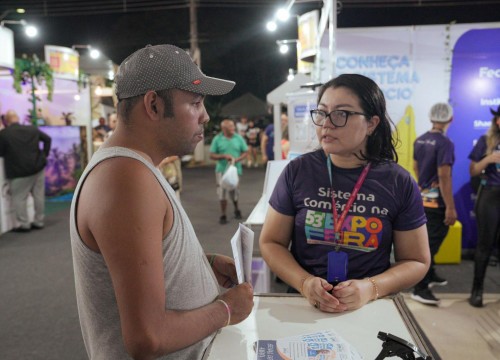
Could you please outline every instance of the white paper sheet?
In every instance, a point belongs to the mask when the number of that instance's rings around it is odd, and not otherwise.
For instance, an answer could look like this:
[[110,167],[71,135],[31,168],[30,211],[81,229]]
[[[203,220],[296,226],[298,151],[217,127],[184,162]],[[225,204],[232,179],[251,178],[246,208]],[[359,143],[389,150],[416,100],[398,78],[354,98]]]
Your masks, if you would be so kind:
[[231,245],[237,273],[238,281],[239,284],[246,282],[252,283],[252,260],[254,240],[254,232],[244,225],[240,223],[237,231],[231,240]]

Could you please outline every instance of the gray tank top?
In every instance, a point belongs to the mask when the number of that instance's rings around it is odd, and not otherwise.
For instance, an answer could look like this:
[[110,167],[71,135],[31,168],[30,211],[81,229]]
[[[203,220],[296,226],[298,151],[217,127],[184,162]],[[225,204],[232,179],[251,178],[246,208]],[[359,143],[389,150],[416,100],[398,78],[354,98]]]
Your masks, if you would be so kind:
[[[128,157],[138,160],[148,167],[158,180],[172,205],[174,218],[172,229],[162,241],[164,280],[166,295],[165,309],[176,310],[190,310],[209,304],[220,294],[217,281],[194,231],[192,225],[170,186],[159,171],[141,156],[130,149],[119,147],[100,149],[94,155],[83,173],[75,191],[70,213],[70,232],[78,310],[85,346],[90,359],[101,360],[130,359],[125,349],[121,331],[119,313],[111,278],[102,255],[93,251],[86,246],[79,235],[76,225],[76,210],[81,187],[88,175],[97,164],[112,157]],[[215,332],[194,345],[161,358],[162,359],[201,359],[205,351],[215,336]]]

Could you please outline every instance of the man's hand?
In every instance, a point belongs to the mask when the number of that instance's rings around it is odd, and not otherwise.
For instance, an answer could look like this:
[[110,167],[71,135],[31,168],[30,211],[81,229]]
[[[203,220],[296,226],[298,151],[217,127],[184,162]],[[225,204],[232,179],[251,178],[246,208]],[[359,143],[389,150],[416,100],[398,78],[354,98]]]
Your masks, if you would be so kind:
[[448,226],[453,226],[457,219],[457,213],[455,209],[453,207],[452,209],[447,207],[445,211],[445,215],[444,224]]
[[253,288],[247,281],[227,291],[222,295],[219,298],[224,301],[229,305],[231,313],[230,325],[237,324],[246,319],[251,312],[253,307]]
[[213,262],[212,267],[217,279],[219,285],[225,288],[231,288],[238,283],[234,260],[228,256],[220,255],[216,255]]

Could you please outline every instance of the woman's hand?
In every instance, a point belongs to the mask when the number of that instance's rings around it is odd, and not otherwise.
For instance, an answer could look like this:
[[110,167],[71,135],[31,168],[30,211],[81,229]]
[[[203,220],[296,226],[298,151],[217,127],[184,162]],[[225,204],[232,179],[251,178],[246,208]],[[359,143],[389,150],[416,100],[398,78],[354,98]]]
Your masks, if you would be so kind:
[[228,256],[218,255],[211,255],[216,257],[213,259],[212,268],[218,281],[219,285],[225,288],[231,288],[238,283],[234,260]]
[[340,283],[336,285],[333,289],[332,294],[337,298],[339,302],[347,308],[347,310],[354,310],[362,307],[371,300],[375,298],[374,291],[374,287],[371,281],[367,279],[361,280],[348,280]]
[[303,281],[302,288],[302,295],[308,300],[310,304],[322,311],[334,313],[342,312],[347,310],[347,306],[339,301],[335,296],[330,293],[334,287],[325,280],[319,277],[310,276]]

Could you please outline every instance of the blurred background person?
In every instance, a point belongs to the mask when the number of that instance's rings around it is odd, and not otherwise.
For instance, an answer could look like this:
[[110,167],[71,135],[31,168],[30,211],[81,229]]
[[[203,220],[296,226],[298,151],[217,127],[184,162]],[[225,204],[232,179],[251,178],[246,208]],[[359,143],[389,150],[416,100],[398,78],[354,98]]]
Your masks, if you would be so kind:
[[427,228],[431,258],[431,265],[426,275],[414,288],[411,298],[424,304],[437,305],[441,301],[433,295],[431,288],[436,285],[443,286],[447,284],[447,280],[437,275],[434,265],[434,257],[437,253],[447,234],[450,226],[454,224],[457,218],[452,188],[452,167],[455,160],[453,143],[445,134],[453,118],[453,109],[448,103],[436,103],[431,108],[429,116],[432,126],[431,130],[418,137],[414,143],[414,171],[417,177],[427,220]]
[[281,143],[282,155],[282,159],[287,159],[290,148],[288,126],[287,126],[283,129]]
[[248,117],[246,116],[242,116],[240,120],[236,124],[236,130],[238,134],[244,138],[246,137],[246,132],[248,128]]
[[98,119],[99,124],[95,127],[94,128],[94,133],[93,131],[94,137],[94,141],[104,142],[106,140],[108,132],[112,129],[106,124],[106,120],[103,116]]
[[493,116],[491,125],[486,134],[480,137],[473,149],[469,155],[470,162],[470,172],[471,176],[477,176],[483,174],[485,181],[481,186],[476,201],[475,208],[475,212],[478,231],[478,241],[475,252],[473,286],[469,302],[474,307],[483,307],[483,285],[488,263],[494,247],[500,246],[500,105],[497,110],[489,109]]
[[[12,203],[15,213],[17,225],[12,231],[17,232],[28,232],[32,229],[40,229],[44,228],[45,194],[45,177],[44,170],[51,147],[51,137],[32,125],[20,125],[17,113],[10,109],[5,116],[6,128],[0,132],[0,156],[4,157],[5,171],[10,187]],[[27,203],[29,193],[33,196],[35,213],[33,222],[28,218]]]
[[221,186],[221,180],[224,173],[227,169],[229,165],[233,164],[237,167],[238,176],[242,176],[242,166],[241,161],[247,157],[248,153],[248,147],[245,141],[240,135],[235,133],[235,125],[232,119],[226,119],[221,122],[221,133],[215,136],[210,147],[210,158],[217,161],[215,170],[216,174],[216,180],[217,192],[219,197],[221,214],[219,220],[219,224],[227,224],[228,220],[226,215],[227,201],[228,195],[231,199],[234,206],[234,215],[235,219],[242,219],[242,214],[238,207],[239,190],[238,186],[233,190],[228,191]]
[[[262,161],[264,164],[269,160],[274,160],[274,124],[272,121],[265,129],[261,139],[261,145]],[[288,117],[286,111],[282,111],[280,118],[281,120],[281,129],[283,130],[288,124]]]
[[180,158],[177,156],[168,156],[162,160],[158,166],[159,170],[160,170],[167,181],[175,192],[178,199],[180,200],[180,195],[182,187],[181,186],[182,179],[180,162]]
[[254,120],[249,120],[246,135],[246,139],[248,147],[247,167],[251,167],[253,163],[253,167],[258,167],[258,151],[260,147],[261,132],[260,128],[256,126]]

